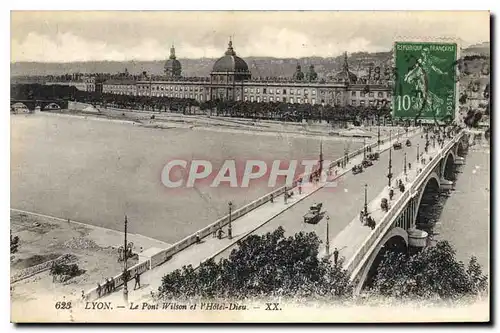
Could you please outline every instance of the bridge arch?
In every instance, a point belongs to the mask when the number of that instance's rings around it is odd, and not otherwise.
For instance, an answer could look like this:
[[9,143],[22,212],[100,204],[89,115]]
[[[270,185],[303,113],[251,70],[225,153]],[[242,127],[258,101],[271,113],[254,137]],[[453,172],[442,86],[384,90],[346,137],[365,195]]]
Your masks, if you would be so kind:
[[19,102],[17,102],[11,105],[11,112],[18,113],[26,113],[30,112],[29,108],[28,107],[25,103]]
[[453,171],[455,160],[455,153],[451,149],[447,154],[445,158],[443,159],[441,167],[441,172],[442,178],[449,180],[453,180]]
[[386,251],[397,251],[406,252],[408,249],[408,233],[403,228],[395,227],[389,231],[379,243],[366,262],[360,273],[354,288],[355,295],[358,295],[366,284],[370,284],[375,276],[379,265]]
[[416,211],[414,215],[414,220],[412,226],[414,227],[421,216],[419,216],[423,211],[425,205],[429,204],[429,200],[425,200],[431,195],[433,200],[433,195],[438,194],[440,190],[440,179],[438,175],[434,172],[429,175],[425,183],[425,184],[419,194],[418,198],[416,202],[417,203],[416,207]]
[[458,157],[463,157],[466,155],[467,149],[467,143],[463,140],[465,139],[462,139],[458,141],[457,146],[457,150],[456,152]]
[[61,109],[60,105],[56,103],[50,103],[46,105],[43,108],[43,110],[57,110]]

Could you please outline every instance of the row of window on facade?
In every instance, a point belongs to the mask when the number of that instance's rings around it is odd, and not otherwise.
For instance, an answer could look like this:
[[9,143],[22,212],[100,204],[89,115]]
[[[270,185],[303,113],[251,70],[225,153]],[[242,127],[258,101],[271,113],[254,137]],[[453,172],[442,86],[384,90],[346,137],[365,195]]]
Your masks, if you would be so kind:
[[[176,86],[152,86],[151,89],[153,91],[181,91],[188,91],[201,92],[203,91],[203,87],[193,86],[186,87],[180,86],[174,85]],[[145,90],[149,90],[149,86],[144,86],[138,85],[138,89],[143,91]]]
[[[186,98],[194,99],[199,101],[203,101],[204,99],[204,95],[202,94],[189,94],[183,93],[185,94],[177,93],[152,93],[151,96],[156,97],[169,97],[173,98],[173,97],[177,98],[181,98],[188,99]],[[141,96],[150,96],[149,93],[143,93],[139,92],[138,95]]]
[[376,100],[366,100],[368,101],[362,100],[351,100],[350,103],[350,105],[355,106],[365,106],[367,105],[374,106],[379,102]]
[[[352,97],[360,96],[361,97],[367,97],[365,96],[371,97],[375,97],[375,92],[367,92],[369,93],[362,91],[352,91],[351,94]],[[380,98],[384,97],[384,95],[382,91],[378,91],[380,92],[377,92],[377,97]],[[390,97],[390,94],[391,93],[387,92],[387,97]]]
[[[273,93],[280,94],[287,94],[287,89],[281,89],[275,88],[277,89],[269,88],[262,88],[262,92],[264,94],[275,94]],[[243,92],[248,93],[250,90],[250,93],[254,93],[254,90],[258,95],[261,91],[261,90],[260,88],[245,88]],[[298,95],[302,94],[302,89],[297,89],[295,92],[295,89],[288,89],[288,93],[291,95],[297,94]],[[308,89],[304,89],[303,91],[305,96],[309,93]],[[312,95],[316,95],[316,91],[315,89],[311,89],[311,93]]]
[[[285,102],[292,103],[296,103],[300,104],[302,103],[306,104],[310,103],[314,105],[315,103],[316,105],[316,99],[314,98],[310,99],[306,98],[302,98],[298,97],[294,99],[294,97],[290,97],[289,96],[288,101],[286,97],[278,97],[274,98],[273,96],[269,96],[269,103],[270,102],[280,102],[287,103]],[[266,102],[268,101],[268,97],[263,95],[262,99],[260,96],[255,97],[253,96],[247,97],[249,96],[244,96],[244,101],[257,102]],[[238,95],[235,100],[240,101],[240,97]]]

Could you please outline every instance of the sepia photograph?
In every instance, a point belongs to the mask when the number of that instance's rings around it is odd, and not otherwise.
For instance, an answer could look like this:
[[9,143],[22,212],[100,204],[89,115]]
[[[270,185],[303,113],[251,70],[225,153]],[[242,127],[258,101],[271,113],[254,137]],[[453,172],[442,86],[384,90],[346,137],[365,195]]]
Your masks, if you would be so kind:
[[10,11],[10,320],[14,323],[456,323],[486,323],[491,321],[490,124],[490,11],[72,11]]

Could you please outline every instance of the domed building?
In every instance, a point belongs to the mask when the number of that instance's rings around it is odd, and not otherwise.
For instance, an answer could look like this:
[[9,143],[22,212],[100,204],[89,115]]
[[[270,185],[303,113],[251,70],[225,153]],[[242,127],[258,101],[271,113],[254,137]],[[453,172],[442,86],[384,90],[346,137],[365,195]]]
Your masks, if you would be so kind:
[[296,81],[302,81],[304,78],[304,74],[301,69],[301,65],[297,63],[296,70],[296,71],[293,76],[293,80]]
[[347,52],[345,52],[344,55],[344,62],[342,70],[335,75],[334,78],[337,81],[344,83],[351,84],[355,84],[357,81],[357,76],[349,70],[349,68],[347,58]]
[[242,100],[243,82],[251,79],[251,73],[246,62],[241,58],[237,56],[233,48],[232,42],[230,39],[228,46],[228,48],[223,57],[219,58],[214,64],[210,77],[210,93],[211,99],[228,100]]
[[170,55],[169,59],[165,62],[164,69],[165,75],[166,73],[167,78],[173,79],[177,79],[181,77],[182,67],[180,61],[176,59],[175,50],[175,48],[173,44],[170,50]]

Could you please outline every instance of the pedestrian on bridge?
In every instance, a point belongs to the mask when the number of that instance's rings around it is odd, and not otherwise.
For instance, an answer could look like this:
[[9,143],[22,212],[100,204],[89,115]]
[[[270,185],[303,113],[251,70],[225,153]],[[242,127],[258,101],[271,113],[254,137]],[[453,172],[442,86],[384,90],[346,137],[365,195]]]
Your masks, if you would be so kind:
[[98,283],[97,282],[97,286],[96,291],[99,299],[101,296],[102,288],[100,284]]
[[109,278],[107,278],[105,284],[104,283],[105,294],[107,294],[111,292],[111,282]]
[[114,291],[116,290],[116,285],[115,281],[113,277],[111,277],[110,280],[110,287],[111,291],[115,292]]
[[123,259],[123,248],[121,245],[118,249],[118,262],[122,261]]
[[298,187],[299,195],[303,194],[302,193],[302,187],[300,183],[299,183]]
[[196,243],[199,244],[201,239],[200,240],[200,236],[199,233],[196,233]]
[[334,263],[336,267],[338,263],[338,260],[339,252],[337,248],[336,247],[333,253],[334,255]]
[[134,289],[135,291],[138,285],[138,289],[140,289],[141,288],[140,283],[140,275],[141,274],[137,273],[135,275],[135,282]]

